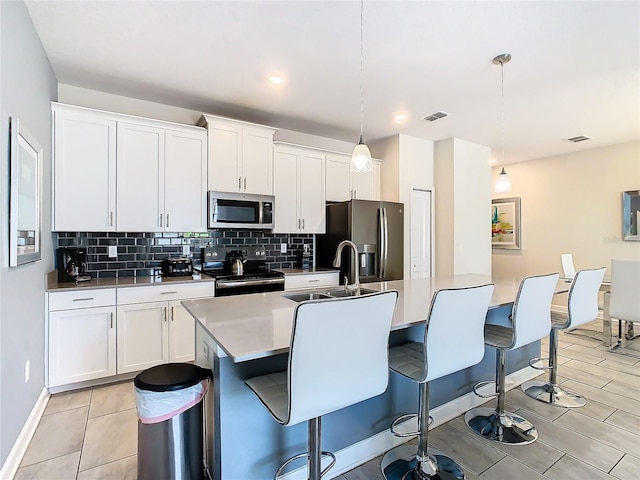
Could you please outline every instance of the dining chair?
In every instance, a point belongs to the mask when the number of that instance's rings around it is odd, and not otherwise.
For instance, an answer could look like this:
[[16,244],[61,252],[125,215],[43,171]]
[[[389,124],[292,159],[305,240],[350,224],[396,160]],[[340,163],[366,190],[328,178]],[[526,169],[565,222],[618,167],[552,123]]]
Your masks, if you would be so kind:
[[[608,295],[608,311],[605,312],[605,321],[612,319],[618,320],[618,328],[617,343],[610,345],[610,350],[619,349],[620,353],[634,354],[626,349],[626,341],[631,339],[629,335],[623,335],[623,322],[627,322],[627,327],[624,332],[633,331],[633,323],[640,323],[640,260],[632,260],[612,259],[611,266],[611,288],[609,294],[605,293],[605,299]],[[636,352],[637,356],[640,352]]]

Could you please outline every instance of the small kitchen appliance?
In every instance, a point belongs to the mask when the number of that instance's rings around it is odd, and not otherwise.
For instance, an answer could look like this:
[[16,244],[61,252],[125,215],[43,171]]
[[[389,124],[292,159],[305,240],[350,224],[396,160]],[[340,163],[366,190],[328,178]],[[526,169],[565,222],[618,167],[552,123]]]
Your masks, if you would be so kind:
[[239,193],[220,192],[208,191],[208,228],[237,228],[260,229],[273,229],[274,221],[274,208],[275,196]]
[[208,246],[201,249],[201,257],[202,263],[201,272],[215,279],[215,297],[252,293],[279,291],[284,291],[284,275],[281,271],[270,270],[266,265],[266,252],[264,247],[260,246],[248,247],[242,250]]
[[193,263],[191,258],[185,257],[171,257],[163,259],[161,265],[162,275],[167,277],[180,276],[184,276],[193,275]]
[[57,249],[57,260],[58,282],[81,282],[91,280],[91,277],[86,274],[87,266],[86,260],[87,258],[87,252],[86,248],[74,247],[61,247]]

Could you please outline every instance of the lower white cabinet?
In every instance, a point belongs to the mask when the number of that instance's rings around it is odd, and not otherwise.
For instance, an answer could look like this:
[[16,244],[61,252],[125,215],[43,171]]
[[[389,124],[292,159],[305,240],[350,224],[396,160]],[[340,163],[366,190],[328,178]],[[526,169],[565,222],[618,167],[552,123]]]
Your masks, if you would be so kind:
[[189,362],[194,360],[195,338],[194,319],[181,304],[181,300],[214,296],[214,282],[199,282],[190,284],[124,287],[105,289],[87,289],[48,293],[49,321],[48,387],[54,387],[92,380],[124,373],[135,372],[163,363],[174,362]]
[[[115,289],[97,291],[97,296],[90,292],[65,292],[49,294],[49,363],[48,368],[49,386],[57,386],[90,380],[115,375],[117,371],[116,366],[116,320]],[[102,306],[93,306],[101,303],[105,304]]]
[[118,374],[142,370],[161,363],[194,361],[194,320],[180,304],[180,300],[213,296],[213,283],[193,284],[123,288],[118,291],[117,321],[118,353]]

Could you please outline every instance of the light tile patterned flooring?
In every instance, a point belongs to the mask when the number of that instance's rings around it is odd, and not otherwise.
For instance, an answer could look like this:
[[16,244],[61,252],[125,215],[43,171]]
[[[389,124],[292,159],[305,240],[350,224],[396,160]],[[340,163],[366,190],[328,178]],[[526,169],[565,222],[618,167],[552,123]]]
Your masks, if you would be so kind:
[[[529,446],[503,446],[480,438],[470,432],[460,417],[436,428],[430,434],[430,443],[436,448],[453,457],[463,466],[468,480],[529,480],[542,479],[561,480],[640,479],[640,359],[608,352],[593,332],[588,330],[577,331],[590,334],[593,338],[575,333],[560,335],[559,377],[563,385],[587,397],[588,405],[576,411],[550,406],[527,398],[518,387],[507,394],[507,409],[518,413],[533,422],[539,431],[539,440]],[[19,480],[35,479],[42,480],[136,480],[137,420],[132,382],[118,384],[52,396],[15,478]],[[380,480],[379,457],[339,477],[344,480]],[[542,356],[546,356],[547,342],[543,341]],[[260,479],[223,479],[228,480],[264,480]]]

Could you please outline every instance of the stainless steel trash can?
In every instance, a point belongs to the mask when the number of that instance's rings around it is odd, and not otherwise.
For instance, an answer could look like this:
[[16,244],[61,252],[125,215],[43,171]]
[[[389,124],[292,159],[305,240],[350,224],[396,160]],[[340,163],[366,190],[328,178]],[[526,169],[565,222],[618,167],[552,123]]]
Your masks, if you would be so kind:
[[173,363],[155,366],[144,371],[135,377],[136,399],[139,420],[138,431],[137,480],[204,480],[203,397],[207,389],[211,371],[189,363]]

